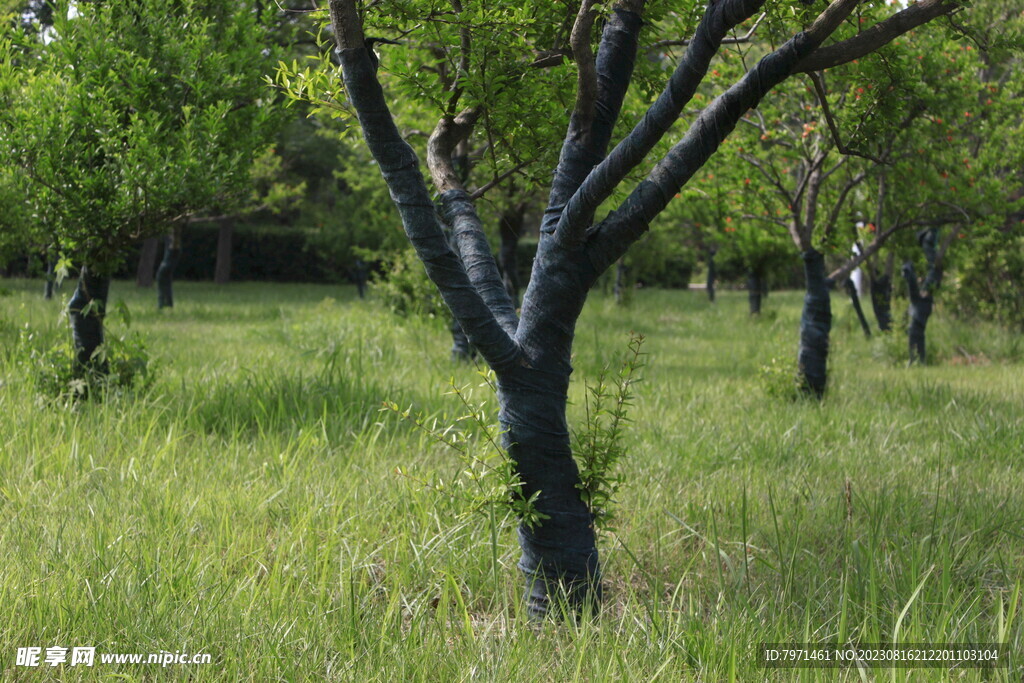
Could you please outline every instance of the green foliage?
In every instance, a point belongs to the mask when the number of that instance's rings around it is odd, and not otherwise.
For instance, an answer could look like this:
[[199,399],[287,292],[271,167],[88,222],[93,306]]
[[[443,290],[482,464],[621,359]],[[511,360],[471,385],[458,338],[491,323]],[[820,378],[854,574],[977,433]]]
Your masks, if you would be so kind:
[[[19,348],[21,361],[37,392],[42,398],[68,404],[87,399],[102,400],[111,393],[120,394],[133,390],[144,391],[152,385],[156,376],[148,348],[140,334],[131,331],[131,316],[126,304],[120,301],[114,309],[124,325],[121,331],[108,329],[104,344],[97,348],[89,364],[79,363],[69,334],[65,329],[56,342],[51,335],[37,333],[27,326],[20,331]],[[97,370],[100,365],[108,369],[104,373]]]
[[761,387],[767,397],[774,400],[794,401],[807,396],[807,392],[802,390],[796,360],[789,356],[773,356],[769,361],[758,368],[758,376]]
[[944,289],[954,311],[963,318],[982,317],[1020,330],[1024,328],[1024,238],[1018,228],[1016,238],[998,232],[993,239],[972,241],[959,261],[956,274],[948,280]]
[[572,450],[580,471],[580,482],[576,485],[592,516],[595,530],[613,531],[614,506],[617,502],[617,493],[624,479],[619,469],[627,453],[624,441],[626,427],[632,422],[627,413],[633,405],[633,385],[640,381],[639,373],[645,365],[642,350],[645,336],[631,331],[627,354],[615,373],[607,365],[597,376],[593,384],[586,383],[584,423],[572,432]]
[[116,266],[125,244],[141,236],[155,236],[166,231],[169,224],[201,211],[232,211],[250,198],[252,162],[274,133],[279,117],[259,77],[276,63],[266,27],[276,11],[263,9],[262,3],[229,1],[165,3],[141,0],[127,9],[115,3],[79,3],[71,14],[68,1],[56,3],[50,42],[5,26],[5,39],[12,35],[21,50],[0,49],[0,100],[5,114],[0,118],[0,159],[19,170],[14,182],[25,206],[20,231],[24,244],[56,245],[67,258],[107,274]]
[[[439,478],[429,481],[412,476],[404,467],[397,467],[397,472],[436,492],[444,494],[461,502],[467,514],[483,513],[495,525],[508,527],[519,521],[531,527],[541,523],[548,517],[534,508],[538,491],[529,500],[521,494],[522,483],[507,452],[500,444],[501,433],[490,417],[495,414],[493,400],[475,400],[472,386],[458,386],[452,378],[448,394],[458,398],[459,412],[456,416],[427,417],[413,413],[411,409],[401,410],[394,402],[385,402],[383,409],[394,413],[455,453],[460,465],[460,471],[450,479]],[[492,370],[478,372],[483,381],[476,388],[484,388],[493,397],[497,390]]]
[[398,315],[450,320],[450,313],[435,285],[430,281],[422,264],[411,247],[388,254],[363,253],[367,261],[374,260],[374,255],[381,260],[381,272],[374,275],[373,279],[374,291],[388,309]]

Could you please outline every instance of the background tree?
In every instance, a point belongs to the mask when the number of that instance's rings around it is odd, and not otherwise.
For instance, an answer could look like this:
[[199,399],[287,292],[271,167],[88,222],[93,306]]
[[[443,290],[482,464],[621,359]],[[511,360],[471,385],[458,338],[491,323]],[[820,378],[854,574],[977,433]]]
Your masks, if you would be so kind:
[[127,244],[139,238],[161,234],[197,212],[228,209],[248,195],[253,157],[273,135],[277,117],[259,76],[276,62],[265,38],[270,15],[256,2],[164,3],[142,0],[127,6],[90,2],[69,13],[69,3],[54,3],[53,39],[43,45],[26,32],[15,35],[31,56],[8,50],[3,59],[3,112],[0,116],[0,148],[27,181],[25,198],[40,229],[60,253],[62,270],[80,265],[79,285],[68,306],[79,362],[90,364],[103,341],[102,321],[110,277]]

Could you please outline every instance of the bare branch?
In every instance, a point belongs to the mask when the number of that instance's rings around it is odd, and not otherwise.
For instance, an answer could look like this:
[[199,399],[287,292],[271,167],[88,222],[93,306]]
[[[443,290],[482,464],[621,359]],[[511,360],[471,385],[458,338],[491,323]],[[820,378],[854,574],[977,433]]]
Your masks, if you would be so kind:
[[578,125],[584,130],[589,130],[593,118],[597,97],[597,74],[593,52],[590,43],[590,36],[596,14],[593,10],[594,0],[582,0],[570,37],[570,44],[578,72],[576,98],[573,117],[578,117]]
[[486,183],[469,194],[470,199],[474,201],[482,196],[491,189],[498,185],[506,179],[532,163],[532,161],[525,161],[519,163],[512,168],[495,177],[490,181]]
[[453,190],[464,190],[463,184],[454,168],[452,155],[457,145],[468,137],[480,114],[480,108],[474,107],[465,110],[455,117],[443,117],[438,123],[428,141],[427,148],[427,164],[435,188],[441,193]]
[[840,283],[846,280],[849,276],[861,263],[865,261],[878,251],[891,236],[899,230],[909,226],[905,223],[895,223],[893,227],[883,232],[878,233],[873,241],[858,254],[848,260],[841,266],[829,275],[828,279],[836,283]]
[[[743,44],[751,41],[756,30],[767,14],[763,12],[756,20],[749,30],[743,36],[724,38],[721,40],[721,44]],[[647,49],[657,49],[663,47],[688,46],[691,42],[691,39],[675,39],[658,41],[647,46]]]
[[820,72],[810,72],[809,76],[814,86],[816,95],[823,112],[837,150],[844,155],[855,156],[869,160],[882,165],[888,162],[869,154],[860,152],[852,149],[843,144],[838,127],[833,117],[827,98],[822,77]]

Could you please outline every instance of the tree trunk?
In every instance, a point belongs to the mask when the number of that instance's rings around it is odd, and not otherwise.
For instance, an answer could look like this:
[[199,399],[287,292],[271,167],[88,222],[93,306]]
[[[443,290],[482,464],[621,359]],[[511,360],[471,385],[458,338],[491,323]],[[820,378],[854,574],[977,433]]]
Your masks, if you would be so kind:
[[158,286],[158,309],[173,307],[173,277],[176,266],[179,261],[181,252],[181,241],[180,228],[176,226],[166,238],[163,257],[156,275]]
[[51,300],[54,294],[56,281],[55,266],[54,259],[48,255],[47,260],[44,285],[44,300]]
[[357,287],[357,292],[360,299],[365,298],[368,278],[368,269],[364,261],[360,258],[356,258],[353,266],[351,270],[351,279]]
[[591,513],[580,497],[578,468],[572,456],[566,417],[566,399],[569,377],[530,368],[518,367],[498,375],[499,399],[503,444],[516,466],[523,485],[520,495],[528,499],[539,491],[534,507],[537,512],[548,516],[533,528],[522,523],[518,533],[522,554],[518,564],[526,579],[526,601],[530,617],[541,618],[553,609],[553,602],[565,599],[570,610],[576,612],[601,601],[601,590],[598,554]]
[[716,250],[710,248],[707,253],[707,269],[706,290],[709,301],[714,304],[715,298],[715,288],[717,275],[715,261]]
[[159,243],[158,238],[147,238],[143,242],[137,267],[136,280],[137,287],[149,287],[153,285],[154,281],[154,274]]
[[501,242],[498,257],[498,262],[502,273],[503,283],[515,306],[518,307],[520,284],[518,276],[517,247],[523,226],[525,210],[525,205],[520,203],[504,211],[499,219],[499,229]]
[[748,272],[747,282],[749,313],[751,315],[759,315],[761,311],[761,307],[763,291],[762,279],[759,273],[753,269]]
[[919,287],[915,271],[912,263],[908,261],[903,266],[902,272],[907,284],[910,301],[909,314],[910,319],[908,330],[909,364],[918,363],[925,364],[927,359],[926,352],[925,335],[927,323],[932,311],[934,300],[931,293],[923,294]]
[[107,374],[109,369],[106,360],[96,356],[96,352],[104,342],[104,320],[110,284],[109,276],[94,274],[85,266],[81,271],[76,289],[68,305],[70,323],[78,368],[83,373]]
[[870,287],[871,303],[880,331],[884,333],[890,332],[892,328],[891,301],[892,291],[892,279],[888,273],[871,279]]
[[218,238],[214,280],[215,284],[226,284],[230,282],[233,242],[233,222],[229,219],[221,222],[218,233]]
[[615,300],[617,304],[623,304],[625,297],[625,292],[627,268],[624,258],[618,260],[616,267],[615,277],[613,289]]
[[871,338],[871,329],[863,311],[857,287],[851,278],[846,281],[845,287],[865,336],[869,339]]
[[812,248],[803,253],[806,292],[801,320],[798,368],[800,384],[804,393],[820,398],[824,395],[827,379],[827,360],[829,348],[829,337],[832,319],[829,293],[822,254]]

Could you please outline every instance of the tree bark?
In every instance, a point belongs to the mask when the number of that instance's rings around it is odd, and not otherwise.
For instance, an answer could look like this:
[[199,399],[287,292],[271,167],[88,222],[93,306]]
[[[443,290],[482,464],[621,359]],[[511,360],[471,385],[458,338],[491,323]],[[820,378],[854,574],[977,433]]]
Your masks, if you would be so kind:
[[801,387],[804,393],[820,398],[824,396],[827,380],[827,360],[832,316],[823,255],[814,249],[810,249],[802,253],[804,263],[805,285],[806,290],[801,321],[798,372]]
[[626,296],[625,287],[626,289],[626,277],[628,268],[625,263],[625,259],[623,258],[617,261],[613,290],[615,300],[617,304],[622,304]]
[[932,311],[934,299],[931,293],[923,294],[919,287],[915,271],[912,263],[908,261],[903,264],[902,272],[907,284],[910,301],[908,335],[909,364],[917,363],[926,364],[926,351],[925,334],[927,323]]
[[173,275],[180,258],[181,250],[181,241],[180,228],[176,226],[166,238],[163,257],[156,275],[158,286],[158,308],[173,308]]
[[747,279],[748,299],[749,314],[752,316],[760,314],[762,301],[763,290],[762,277],[758,271],[754,270],[749,270]]
[[475,351],[468,337],[457,320],[451,319],[450,328],[452,338],[451,359],[456,362],[470,362],[476,355]]
[[46,268],[44,283],[44,300],[51,300],[54,294],[56,283],[55,264],[54,260],[51,256],[47,255]]
[[218,233],[218,238],[214,280],[215,284],[229,284],[231,276],[231,268],[233,244],[233,222],[227,218],[220,225]]
[[891,302],[892,290],[892,276],[888,272],[871,279],[870,288],[871,301],[874,314],[881,332],[886,333],[891,331],[892,327]]
[[715,291],[717,275],[715,260],[716,250],[712,248],[707,251],[707,267],[706,290],[708,298],[711,303],[715,302],[716,289]]
[[850,299],[862,329],[866,338],[871,339],[871,333],[870,326],[864,314],[860,299],[856,285],[851,278],[845,281],[845,288]]
[[143,242],[140,252],[136,275],[136,286],[147,288],[153,285],[154,281],[154,274],[156,267],[156,260],[159,244],[158,238],[147,238]]
[[88,373],[107,374],[109,370],[106,360],[97,356],[97,351],[104,342],[104,320],[110,284],[109,276],[92,273],[87,266],[82,268],[76,289],[68,305],[68,310],[78,370],[83,374]]
[[576,485],[580,480],[578,469],[572,456],[566,417],[566,400],[569,378],[566,374],[531,368],[518,367],[498,375],[500,422],[503,432],[503,445],[515,463],[523,485],[521,495],[527,499],[539,491],[534,509],[548,517],[532,528],[522,523],[518,533],[522,554],[518,564],[526,579],[526,605],[531,618],[542,618],[552,610],[555,602],[564,597],[571,611],[578,612],[599,602],[602,594],[597,548],[591,513],[581,498]]

